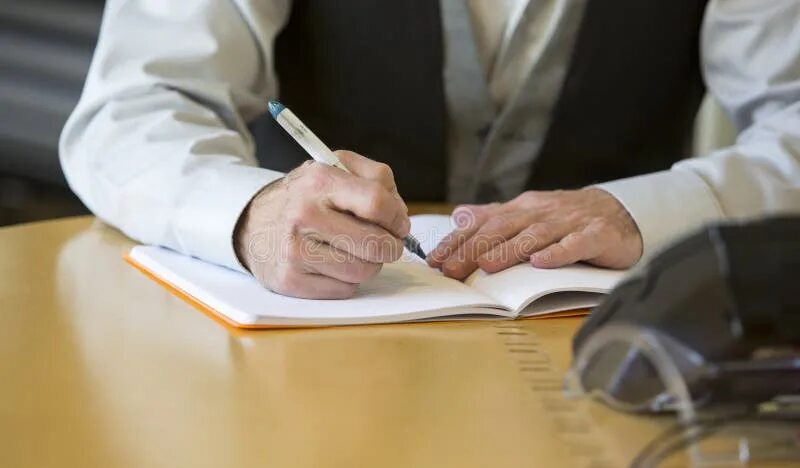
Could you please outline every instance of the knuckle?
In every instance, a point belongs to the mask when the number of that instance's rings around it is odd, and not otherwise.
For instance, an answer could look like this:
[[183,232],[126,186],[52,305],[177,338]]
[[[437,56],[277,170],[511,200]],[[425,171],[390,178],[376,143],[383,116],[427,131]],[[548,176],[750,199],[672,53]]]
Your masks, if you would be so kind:
[[315,216],[315,210],[313,205],[308,202],[301,202],[293,207],[286,216],[289,229],[293,232],[296,232],[308,226]]
[[574,232],[568,236],[573,243],[582,244],[595,241],[598,237],[598,233],[594,231],[583,230],[583,231]]
[[484,227],[481,231],[485,234],[495,234],[500,233],[507,232],[513,229],[513,223],[511,219],[507,217],[503,216],[500,216],[489,219],[491,220],[487,221]]
[[573,263],[579,261],[582,256],[582,249],[573,248],[571,247],[559,244],[554,251],[552,261],[561,265]]
[[451,218],[456,228],[464,230],[465,229],[470,229],[475,228],[478,222],[474,205],[460,205],[454,209]]
[[552,227],[548,224],[537,224],[532,226],[527,230],[534,239],[540,244],[546,242],[554,237],[554,231]]
[[492,218],[487,221],[481,227],[478,231],[478,235],[486,235],[496,231],[502,228],[503,222],[496,218]]
[[327,187],[330,181],[329,169],[322,164],[316,163],[312,163],[306,167],[304,174],[303,181],[306,183],[304,188],[316,191],[321,190]]
[[529,230],[525,230],[519,234],[513,241],[514,252],[520,255],[525,255],[525,253],[533,250],[539,246],[540,242],[539,238],[535,235]]
[[571,234],[560,241],[555,247],[558,251],[560,253],[567,255],[572,255],[581,252],[584,248],[584,240],[579,237],[579,236]]
[[512,202],[520,204],[528,204],[536,201],[539,197],[538,192],[534,191],[527,191],[522,193],[513,199]]
[[602,232],[611,232],[616,231],[614,222],[606,217],[599,217],[591,223],[592,227],[595,231]]
[[376,171],[379,177],[383,178],[381,179],[392,180],[394,177],[394,173],[390,166],[384,163],[377,163]]
[[355,160],[359,158],[358,154],[348,150],[339,149],[332,152],[346,167],[350,167],[355,161]]
[[507,219],[498,218],[486,223],[476,234],[474,238],[476,241],[487,242],[491,244],[502,242],[509,240],[509,237],[517,234],[514,230],[513,222]]
[[376,183],[371,183],[367,190],[367,198],[365,208],[367,216],[374,219],[382,216],[387,208],[385,188]]

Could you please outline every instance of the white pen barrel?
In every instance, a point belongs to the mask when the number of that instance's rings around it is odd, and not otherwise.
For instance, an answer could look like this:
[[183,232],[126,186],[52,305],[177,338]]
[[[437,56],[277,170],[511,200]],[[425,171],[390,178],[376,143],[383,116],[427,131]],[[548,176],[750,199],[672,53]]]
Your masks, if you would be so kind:
[[332,153],[329,147],[322,142],[314,133],[307,128],[290,109],[285,109],[275,118],[278,122],[303,148],[313,159],[319,162],[333,166],[339,167],[340,169],[347,170]]

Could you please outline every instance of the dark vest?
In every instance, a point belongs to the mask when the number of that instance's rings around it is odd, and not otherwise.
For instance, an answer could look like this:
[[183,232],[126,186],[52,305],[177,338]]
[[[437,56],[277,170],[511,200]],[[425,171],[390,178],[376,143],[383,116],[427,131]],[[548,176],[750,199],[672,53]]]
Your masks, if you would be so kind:
[[[294,0],[290,19],[275,43],[275,60],[280,83],[280,99],[297,114],[333,149],[350,149],[392,166],[399,189],[407,201],[438,201],[446,199],[446,127],[441,19],[438,0]],[[688,153],[694,118],[704,91],[699,66],[699,30],[706,2],[699,0],[590,0],[579,32],[570,67],[539,154],[531,170],[528,189],[574,188],[597,182],[665,169]],[[308,158],[297,144],[270,119],[261,119],[253,126],[261,161],[266,167],[287,171]]]

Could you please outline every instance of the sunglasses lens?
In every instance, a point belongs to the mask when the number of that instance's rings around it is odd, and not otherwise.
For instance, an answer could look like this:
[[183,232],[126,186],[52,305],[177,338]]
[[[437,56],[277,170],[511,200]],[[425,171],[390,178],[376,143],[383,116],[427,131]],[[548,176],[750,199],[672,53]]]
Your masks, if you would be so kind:
[[612,341],[599,349],[589,358],[580,375],[581,382],[585,391],[592,393],[598,393],[612,405],[635,411],[647,409],[665,392],[665,388],[651,360],[639,349],[626,342]]

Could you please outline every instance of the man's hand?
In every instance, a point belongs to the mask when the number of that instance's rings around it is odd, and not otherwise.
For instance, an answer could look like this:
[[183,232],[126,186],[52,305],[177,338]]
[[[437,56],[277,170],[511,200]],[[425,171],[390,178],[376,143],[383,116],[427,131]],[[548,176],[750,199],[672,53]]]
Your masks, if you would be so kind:
[[428,257],[428,264],[442,270],[446,276],[462,280],[479,267],[488,272],[496,272],[528,260],[537,268],[555,268],[583,261],[599,266],[620,269],[630,267],[638,261],[642,252],[642,240],[638,228],[624,207],[611,195],[600,189],[592,188],[572,191],[527,192],[504,204],[466,205],[458,207],[453,214],[457,229],[445,238]]
[[277,293],[301,298],[328,299],[348,298],[354,294],[358,285],[377,274],[383,263],[396,261],[404,251],[401,239],[409,233],[410,225],[406,206],[397,192],[392,172],[388,166],[347,151],[337,151],[337,156],[353,174],[315,162],[306,163],[263,190],[251,201],[239,220],[234,239],[236,252],[242,262],[264,286]]

